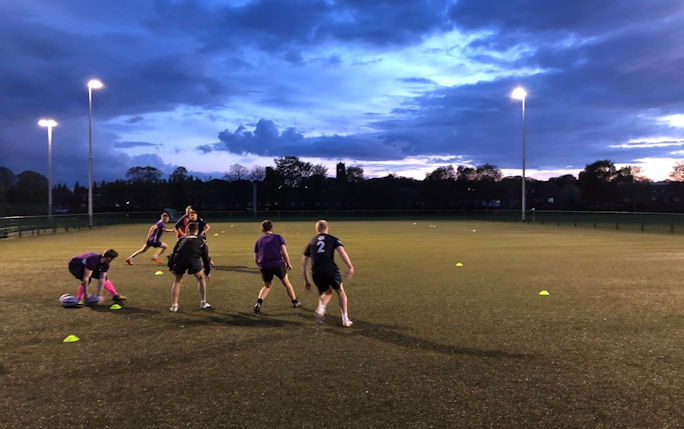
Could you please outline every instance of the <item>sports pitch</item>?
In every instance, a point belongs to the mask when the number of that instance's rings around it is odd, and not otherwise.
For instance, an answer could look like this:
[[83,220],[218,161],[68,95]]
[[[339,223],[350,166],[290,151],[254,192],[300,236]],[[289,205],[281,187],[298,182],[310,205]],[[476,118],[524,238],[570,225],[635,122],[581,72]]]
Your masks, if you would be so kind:
[[[430,220],[331,222],[330,233],[341,238],[357,272],[345,282],[353,328],[342,328],[336,298],[329,304],[326,325],[314,323],[317,295],[304,292],[300,260],[305,244],[314,234],[312,221],[275,222],[275,232],[284,234],[294,267],[290,277],[303,307],[292,309],[284,289],[277,281],[258,316],[251,311],[262,282],[253,262],[253,242],[260,236],[259,223],[210,223],[209,244],[215,265],[208,288],[208,300],[216,310],[201,312],[195,282],[185,276],[178,314],[169,313],[171,273],[150,260],[151,250],[135,259],[135,266],[127,266],[123,259],[142,245],[150,223],[0,241],[0,405],[0,427],[285,427],[304,428],[473,427],[676,428],[684,424],[684,243],[681,236],[605,231],[507,223]],[[75,294],[77,283],[65,268],[72,255],[110,247],[120,252],[109,273],[114,284],[128,299],[122,310],[109,310],[110,298],[97,308],[63,309],[56,300],[63,293]],[[80,342],[62,343],[68,334],[79,336]],[[167,232],[162,239],[172,246],[175,239]]]

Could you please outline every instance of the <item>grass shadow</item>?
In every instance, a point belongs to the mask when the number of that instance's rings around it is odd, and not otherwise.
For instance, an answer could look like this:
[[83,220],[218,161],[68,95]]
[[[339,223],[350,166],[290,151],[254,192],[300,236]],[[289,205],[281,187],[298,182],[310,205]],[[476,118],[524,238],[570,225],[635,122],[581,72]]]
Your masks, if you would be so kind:
[[257,268],[238,265],[231,266],[227,265],[215,265],[211,270],[224,271],[254,274],[259,274],[259,270]]

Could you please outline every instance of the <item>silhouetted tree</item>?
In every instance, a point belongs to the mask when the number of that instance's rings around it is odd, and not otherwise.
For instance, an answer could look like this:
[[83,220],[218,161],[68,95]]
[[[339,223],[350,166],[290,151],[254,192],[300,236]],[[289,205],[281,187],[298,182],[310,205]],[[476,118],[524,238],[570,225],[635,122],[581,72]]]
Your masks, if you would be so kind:
[[225,175],[224,178],[230,181],[235,181],[244,180],[248,178],[249,171],[246,167],[238,163],[237,163],[230,166],[228,171]]
[[673,167],[673,171],[669,174],[669,178],[673,181],[680,182],[684,182],[684,162],[681,161],[676,163]]
[[457,174],[454,169],[452,165],[448,165],[450,166],[445,166],[437,168],[431,172],[426,174],[425,180],[430,181],[455,180],[456,180]]
[[156,183],[160,181],[162,176],[161,171],[156,168],[151,166],[147,166],[143,167],[138,166],[127,169],[126,176],[129,182]]
[[364,180],[364,173],[363,169],[359,166],[350,166],[346,168],[346,181],[350,183],[356,183],[360,182]]
[[169,177],[169,182],[172,183],[183,183],[189,180],[187,168],[180,166],[175,169]]

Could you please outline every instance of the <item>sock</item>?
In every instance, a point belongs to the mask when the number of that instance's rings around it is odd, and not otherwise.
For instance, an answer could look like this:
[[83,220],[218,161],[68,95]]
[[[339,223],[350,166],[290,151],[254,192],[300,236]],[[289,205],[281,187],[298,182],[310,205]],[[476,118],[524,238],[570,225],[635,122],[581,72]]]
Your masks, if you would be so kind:
[[201,305],[202,305],[206,304],[206,300],[201,300]]
[[346,313],[342,313],[342,319],[343,321],[347,321],[348,319],[348,314]]
[[263,302],[263,299],[259,298],[258,300],[257,298],[257,303],[260,304],[264,303]]
[[296,298],[292,300],[292,302],[293,304],[298,303],[298,299]]
[[317,311],[318,314],[325,314],[326,310],[326,306],[324,305],[319,305]]
[[111,281],[109,280],[108,280],[104,283],[103,287],[104,285],[105,290],[111,294],[111,296],[115,296],[118,295],[118,294]]
[[80,299],[84,298],[85,296],[85,290],[82,284],[79,284],[77,295],[77,298]]

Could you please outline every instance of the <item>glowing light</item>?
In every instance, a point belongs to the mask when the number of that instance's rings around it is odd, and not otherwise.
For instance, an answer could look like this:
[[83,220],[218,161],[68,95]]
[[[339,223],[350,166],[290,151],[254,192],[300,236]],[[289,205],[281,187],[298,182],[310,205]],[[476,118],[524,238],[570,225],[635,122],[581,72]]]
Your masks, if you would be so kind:
[[93,79],[89,81],[87,85],[89,89],[100,89],[104,87],[104,84],[100,81],[96,79]]
[[55,127],[59,124],[54,120],[52,119],[41,119],[38,121],[38,125],[42,127],[46,127],[50,128]]
[[523,100],[527,97],[527,92],[521,87],[516,87],[511,94],[511,98],[518,100]]

